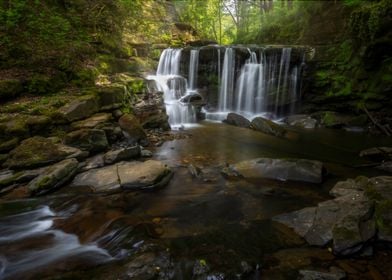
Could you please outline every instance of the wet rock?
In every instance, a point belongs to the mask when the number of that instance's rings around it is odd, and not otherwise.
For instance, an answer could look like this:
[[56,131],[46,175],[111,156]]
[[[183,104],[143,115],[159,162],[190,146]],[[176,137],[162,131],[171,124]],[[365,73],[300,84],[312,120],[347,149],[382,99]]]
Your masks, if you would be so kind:
[[91,117],[84,120],[79,121],[72,123],[71,128],[76,130],[77,129],[91,129],[103,124],[111,120],[112,116],[111,114],[107,113],[101,113],[91,116]]
[[139,121],[141,125],[145,128],[161,128],[165,130],[169,130],[170,126],[168,122],[168,117],[166,113],[165,106],[163,100],[162,94],[157,92],[148,95],[147,99],[135,104],[133,112]]
[[249,128],[251,126],[251,122],[246,118],[238,114],[234,113],[229,113],[227,116],[226,120],[224,120],[225,123],[241,127]]
[[123,115],[125,114],[119,109],[116,109],[118,110],[114,110],[112,113],[112,116],[116,119],[118,119]]
[[206,105],[206,102],[200,94],[196,93],[190,93],[180,98],[179,102],[183,103],[184,105],[188,105],[188,104],[192,105],[196,107],[200,107]]
[[57,115],[62,119],[68,122],[72,122],[78,120],[84,119],[89,117],[95,113],[98,112],[99,108],[98,99],[94,96],[85,96],[81,98],[63,106],[57,111]]
[[120,163],[118,166],[118,173],[120,181],[121,186],[126,189],[143,189],[160,187],[164,186],[168,183],[172,176],[172,172],[168,166],[159,161],[153,160],[149,160],[144,162],[138,162]]
[[312,227],[316,213],[316,207],[310,207],[286,214],[284,214],[274,217],[272,220],[282,223],[290,227],[291,228],[293,228],[296,233],[301,236],[304,237],[311,227]]
[[321,126],[323,126],[329,128],[341,128],[347,125],[352,125],[352,122],[350,122],[353,118],[353,116],[341,114],[336,112],[330,111],[320,111],[322,112],[317,112],[311,115],[315,119],[319,120]]
[[201,169],[198,167],[192,164],[188,165],[188,170],[191,175],[196,178],[198,178],[201,174]]
[[140,141],[144,139],[146,139],[147,136],[145,132],[137,119],[133,115],[129,114],[124,114],[119,120],[119,124],[121,128],[126,136],[130,141],[135,143]]
[[104,158],[104,154],[99,154],[97,155],[96,155],[87,159],[86,160],[84,166],[79,170],[82,172],[87,171],[91,169],[103,167],[105,165]]
[[111,164],[125,160],[136,158],[140,157],[140,146],[136,145],[132,147],[123,148],[107,152],[104,156],[104,160],[105,164]]
[[106,111],[120,108],[122,105],[125,95],[125,90],[126,90],[124,85],[114,84],[114,85],[102,87],[97,91],[97,94],[99,102],[100,110],[102,111]]
[[141,157],[152,157],[153,155],[153,154],[150,150],[142,149],[141,152]]
[[117,171],[117,165],[111,165],[106,167],[95,169],[90,170],[86,172],[78,174],[74,179],[71,184],[72,187],[76,187],[81,188],[86,187],[95,192],[110,192],[120,190],[120,186],[119,179]]
[[360,153],[360,157],[364,157],[375,161],[389,160],[392,159],[392,147],[375,147],[367,149],[361,151]]
[[17,97],[23,90],[23,85],[21,80],[15,79],[4,79],[0,80],[0,103],[13,98]]
[[45,169],[41,168],[40,169],[30,170],[20,171],[16,172],[11,170],[5,170],[1,172],[0,173],[0,188],[8,186],[14,184],[18,184],[25,183],[30,181],[41,174],[43,170]]
[[245,178],[264,178],[287,181],[285,180],[300,181],[314,183],[322,183],[322,178],[323,164],[318,161],[302,159],[282,159],[260,158],[240,162],[229,167],[233,173],[237,174]]
[[392,173],[392,161],[386,161],[388,162],[384,162],[375,168],[378,168],[376,169],[382,170],[387,172]]
[[146,252],[136,256],[132,261],[130,261],[126,266],[127,272],[125,273],[126,279],[142,279],[146,280],[151,279],[166,279],[164,280],[174,279],[174,264],[172,263],[170,255],[166,252],[157,253],[151,252]]
[[78,161],[75,159],[66,159],[47,168],[43,173],[28,184],[28,188],[32,195],[36,195],[43,194],[47,192],[62,186],[67,182],[72,179],[72,177],[76,174],[78,166]]
[[251,128],[258,131],[263,132],[263,133],[279,137],[283,137],[286,133],[286,129],[285,129],[279,125],[267,119],[260,117],[255,117],[251,122]]
[[317,125],[317,120],[308,115],[291,115],[285,119],[285,121],[288,125],[298,127],[304,128],[311,129],[315,128]]
[[378,239],[386,241],[392,241],[392,206],[392,177],[383,176],[371,178],[359,177],[354,180],[350,179],[337,183],[330,193],[337,198],[319,203],[317,207],[303,209],[292,213],[280,215],[272,219],[282,223],[292,228],[300,235],[304,237],[309,244],[319,246],[323,246],[332,241],[334,254],[339,255],[350,255],[361,251],[366,243],[373,239],[378,231]]
[[62,160],[66,158],[83,156],[82,152],[78,149],[59,144],[55,144],[49,139],[40,136],[36,136],[22,141],[20,145],[9,153],[9,157],[4,165],[12,169],[16,169],[31,168],[43,166],[57,162]]
[[299,279],[302,280],[338,280],[345,279],[346,277],[346,273],[342,270],[336,267],[331,267],[329,271],[330,272],[326,272],[311,270],[300,270],[299,272],[300,276]]
[[8,152],[16,147],[19,143],[19,139],[15,137],[14,138],[7,140],[3,140],[5,141],[0,140],[0,153],[4,152]]
[[76,147],[82,150],[87,151],[94,153],[106,150],[109,144],[104,131],[97,129],[81,129],[68,133],[65,138],[65,143],[73,147]]
[[8,158],[8,154],[0,154],[0,166],[4,164]]

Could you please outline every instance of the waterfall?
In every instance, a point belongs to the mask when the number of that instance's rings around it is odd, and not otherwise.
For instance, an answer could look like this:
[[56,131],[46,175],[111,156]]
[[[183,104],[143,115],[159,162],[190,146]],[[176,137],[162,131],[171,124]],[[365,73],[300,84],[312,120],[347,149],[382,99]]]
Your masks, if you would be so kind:
[[194,50],[191,51],[191,60],[192,62],[189,67],[189,83],[184,77],[180,75],[180,65],[182,50],[180,49],[167,49],[162,52],[159,62],[156,74],[155,76],[149,76],[146,78],[155,80],[159,91],[160,89],[164,94],[164,100],[167,114],[169,118],[169,123],[172,128],[177,128],[187,124],[196,122],[196,109],[190,104],[184,104],[181,99],[190,94],[196,90],[198,66],[198,51]]
[[188,90],[191,91],[195,91],[195,90],[197,86],[198,66],[199,58],[199,51],[198,49],[196,50],[191,50],[190,56],[189,73],[188,77],[189,82],[189,86]]
[[[165,103],[170,125],[176,127],[196,122],[196,111],[194,97],[205,98],[209,101],[203,110],[207,119],[216,120],[223,120],[229,112],[234,112],[242,115],[250,119],[260,115],[270,118],[278,118],[286,114],[294,114],[299,100],[300,100],[301,78],[302,69],[305,64],[304,55],[301,49],[283,48],[272,48],[232,46],[224,49],[223,64],[221,58],[224,48],[217,46],[212,50],[217,53],[212,55],[211,50],[214,46],[208,48],[194,49],[187,48],[183,49],[165,49],[160,58],[156,76],[149,76],[157,82],[159,90],[164,92]],[[206,85],[206,81],[218,77],[217,84],[219,89],[212,92]],[[217,61],[206,60],[206,57],[217,57]],[[204,73],[205,69],[214,69],[207,73]],[[207,66],[216,63],[216,67]],[[199,74],[199,65],[203,70]],[[185,64],[187,58],[189,64]]]
[[227,48],[225,52],[221,80],[221,84],[219,96],[219,104],[218,106],[219,110],[224,112],[229,111],[232,107],[233,92],[234,86],[235,63],[234,59],[236,54],[232,48]]

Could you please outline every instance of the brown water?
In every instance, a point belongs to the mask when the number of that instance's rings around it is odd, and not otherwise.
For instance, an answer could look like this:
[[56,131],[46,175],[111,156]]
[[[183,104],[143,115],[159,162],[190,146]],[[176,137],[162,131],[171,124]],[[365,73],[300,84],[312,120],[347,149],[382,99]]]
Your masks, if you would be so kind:
[[[328,191],[338,180],[359,175],[374,176],[384,174],[368,168],[352,168],[366,162],[357,156],[360,149],[377,145],[391,145],[390,139],[332,130],[292,131],[287,139],[281,139],[246,129],[213,123],[203,123],[199,126],[180,133],[192,134],[189,138],[170,141],[155,150],[155,157],[168,163],[176,173],[166,188],[147,192],[128,192],[103,195],[71,193],[66,187],[51,196],[30,200],[0,201],[0,255],[0,278],[20,279],[151,279],[141,277],[137,278],[132,272],[150,268],[174,274],[177,279],[191,279],[197,262],[207,265],[210,269],[209,276],[224,274],[227,279],[239,279],[236,275],[241,274],[242,279],[295,279],[299,268],[327,268],[331,266],[345,266],[340,263],[344,260],[362,275],[371,274],[371,268],[361,273],[359,267],[370,266],[383,273],[386,268],[381,268],[379,259],[390,252],[377,249],[374,259],[339,260],[333,257],[327,249],[310,248],[289,229],[270,220],[275,215],[314,205],[329,198]],[[247,181],[242,179],[228,180],[219,173],[225,164],[257,157],[295,157],[323,160],[329,173],[322,185],[266,180]],[[202,175],[198,178],[191,175],[188,168],[190,164],[201,169]],[[1,240],[7,232],[14,236],[9,240]],[[245,261],[250,270],[245,274]],[[21,232],[27,232],[29,236],[17,235]]]

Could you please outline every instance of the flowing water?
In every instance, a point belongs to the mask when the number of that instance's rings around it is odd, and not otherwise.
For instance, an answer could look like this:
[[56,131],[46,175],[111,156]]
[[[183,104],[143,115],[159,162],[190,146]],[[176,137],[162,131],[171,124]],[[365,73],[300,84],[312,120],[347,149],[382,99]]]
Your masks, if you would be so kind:
[[[365,162],[357,156],[359,149],[375,145],[385,145],[390,139],[374,138],[365,135],[333,130],[291,131],[292,137],[285,139],[273,137],[247,129],[203,121],[199,126],[180,133],[191,137],[167,142],[156,150],[156,158],[162,160],[171,166],[175,174],[167,187],[150,192],[127,192],[103,195],[87,194],[65,187],[51,196],[27,200],[13,200],[1,199],[0,204],[0,278],[11,279],[129,279],[123,275],[132,275],[142,268],[153,264],[172,271],[178,279],[191,279],[194,263],[198,260],[203,260],[211,267],[211,274],[217,275],[221,273],[231,277],[242,270],[241,263],[245,261],[254,269],[259,265],[269,263],[269,258],[285,250],[294,256],[306,249],[309,254],[319,254],[318,250],[307,246],[301,239],[281,225],[271,222],[270,218],[276,215],[314,205],[329,198],[328,191],[336,181],[359,175],[375,176],[383,173],[370,169],[358,169],[352,167]],[[329,172],[325,182],[321,185],[263,180],[225,179],[220,172],[225,164],[262,156],[275,157],[299,157],[323,160]],[[278,272],[265,267],[261,271],[256,270],[252,277],[260,274],[268,279],[276,279],[273,273],[293,273],[297,268],[277,268]],[[200,168],[201,174],[198,178],[190,175],[190,165]],[[326,251],[320,255],[327,257],[331,265],[335,262],[334,257]],[[165,266],[162,257],[170,253],[170,265]]]

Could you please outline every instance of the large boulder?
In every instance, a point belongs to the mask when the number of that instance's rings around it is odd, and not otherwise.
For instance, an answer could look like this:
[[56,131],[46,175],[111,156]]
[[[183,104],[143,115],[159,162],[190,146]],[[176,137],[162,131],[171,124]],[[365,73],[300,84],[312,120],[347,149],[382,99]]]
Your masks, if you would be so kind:
[[142,140],[146,139],[147,136],[145,132],[136,117],[130,114],[124,114],[119,120],[119,124],[124,133],[128,139],[132,142],[138,142]]
[[168,183],[172,175],[172,172],[168,166],[159,161],[153,160],[149,160],[144,162],[133,162],[123,163],[118,165],[118,173],[120,181],[121,186],[126,189],[146,189],[164,186]]
[[65,138],[65,143],[70,146],[78,148],[82,150],[87,151],[94,153],[106,150],[109,144],[104,131],[99,129],[81,129],[68,133]]
[[89,117],[95,113],[99,111],[99,105],[98,98],[92,95],[88,95],[90,96],[85,96],[71,102],[58,109],[57,114],[59,117],[60,121],[63,120],[68,122],[72,122],[78,120],[84,119]]
[[60,187],[70,180],[76,174],[78,166],[78,161],[73,158],[71,159],[67,159],[51,166],[46,169],[43,174],[42,174],[36,178],[28,184],[28,188],[32,195],[36,195],[43,194]]
[[76,176],[70,186],[81,188],[86,187],[94,192],[111,192],[120,190],[120,184],[117,171],[117,165],[112,165],[101,168],[95,169],[87,171]]
[[239,175],[245,178],[266,178],[268,179],[298,181],[313,183],[322,183],[323,165],[320,161],[301,159],[282,159],[260,158],[250,160],[246,160],[229,166],[229,173]]
[[251,122],[246,118],[238,114],[234,113],[229,113],[227,116],[226,120],[223,121],[228,124],[237,126],[242,127],[248,128],[251,126]]
[[79,121],[72,123],[71,128],[74,129],[91,129],[104,124],[108,122],[112,119],[112,115],[108,113],[100,113],[94,115],[89,118]]
[[14,169],[34,168],[35,167],[45,166],[62,160],[68,158],[81,158],[87,155],[78,149],[60,144],[53,143],[50,139],[38,136],[36,136],[22,141],[20,145],[9,153],[9,157],[4,166]]
[[251,122],[251,128],[258,131],[271,135],[275,136],[282,137],[286,134],[286,129],[270,120],[260,117],[255,117]]
[[141,125],[145,128],[161,128],[167,130],[171,128],[168,122],[168,117],[166,113],[165,105],[163,99],[163,92],[155,92],[153,93],[148,93],[143,100],[134,105],[133,112],[138,119]]
[[374,239],[377,233],[378,240],[392,242],[392,177],[385,176],[371,178],[359,177],[354,180],[350,179],[337,183],[329,193],[337,198],[320,203],[315,207],[307,208],[290,213],[277,216],[273,220],[280,222],[294,229],[300,236],[304,237],[309,244],[319,246],[324,246],[332,241],[333,253],[339,255],[350,255],[358,252],[364,248],[365,244]]

